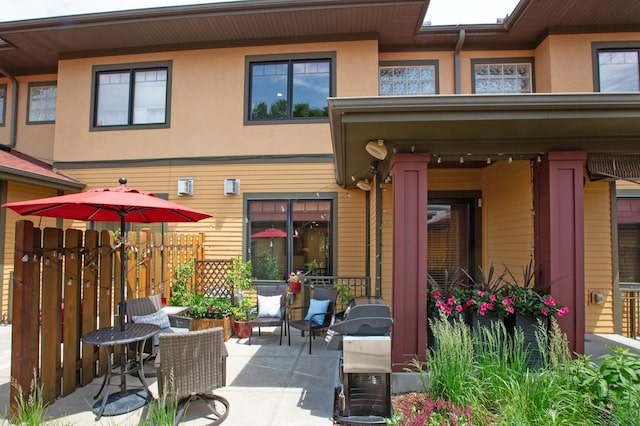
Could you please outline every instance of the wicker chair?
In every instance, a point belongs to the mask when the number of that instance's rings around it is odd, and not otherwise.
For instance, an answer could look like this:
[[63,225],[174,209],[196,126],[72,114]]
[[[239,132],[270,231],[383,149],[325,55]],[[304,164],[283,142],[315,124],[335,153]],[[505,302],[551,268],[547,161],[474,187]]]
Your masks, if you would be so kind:
[[[286,299],[287,285],[261,285],[256,287],[258,304],[249,309],[258,313],[255,316],[249,320],[249,325],[252,329],[250,334],[248,343],[251,344],[253,326],[258,328],[259,337],[261,334],[261,327],[272,326],[280,326],[280,346],[282,343],[282,336],[285,329],[284,322],[286,318]],[[260,315],[261,310],[260,301],[260,296],[270,297],[275,296],[280,296],[278,316],[272,316]]]
[[[312,351],[312,339],[315,339],[315,334],[316,330],[327,328],[333,323],[334,319],[337,294],[337,290],[332,288],[315,287],[312,299],[319,301],[328,300],[329,302],[326,311],[314,313],[306,319],[310,306],[295,307],[289,309],[287,317],[287,326],[289,334],[288,344],[291,344],[290,327],[300,330],[303,334],[308,331],[309,337],[309,355]],[[322,322],[316,322],[315,319],[320,317],[322,314],[324,317]]]
[[206,417],[214,421],[210,424],[216,425],[222,423],[228,415],[229,403],[224,397],[214,394],[213,390],[226,385],[226,361],[228,355],[224,341],[223,329],[218,327],[179,334],[168,334],[160,335],[160,365],[158,369],[158,390],[161,396],[165,396],[168,402],[178,402],[175,424],[179,423],[186,412],[190,403],[199,399],[206,403],[212,413]]

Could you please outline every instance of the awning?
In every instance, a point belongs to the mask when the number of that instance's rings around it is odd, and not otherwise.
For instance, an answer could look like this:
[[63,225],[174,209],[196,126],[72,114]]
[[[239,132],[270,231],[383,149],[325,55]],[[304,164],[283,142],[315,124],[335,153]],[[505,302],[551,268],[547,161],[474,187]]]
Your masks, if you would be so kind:
[[600,153],[589,153],[587,160],[587,170],[591,180],[613,179],[617,179],[633,181],[640,181],[640,154],[636,153],[624,154]]

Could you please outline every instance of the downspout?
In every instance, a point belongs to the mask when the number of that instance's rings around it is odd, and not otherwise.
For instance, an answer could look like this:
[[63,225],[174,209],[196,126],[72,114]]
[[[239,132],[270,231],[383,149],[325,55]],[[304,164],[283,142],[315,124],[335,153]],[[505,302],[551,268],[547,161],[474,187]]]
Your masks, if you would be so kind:
[[9,144],[0,144],[0,149],[4,148],[9,151],[16,146],[17,139],[16,135],[17,123],[17,114],[18,92],[18,88],[19,84],[16,78],[5,71],[4,69],[0,68],[0,73],[11,80],[12,84],[11,108],[10,111],[11,116],[10,120],[9,137]]
[[460,52],[462,48],[463,44],[465,40],[465,32],[464,28],[459,30],[458,40],[455,47],[454,60],[454,72],[455,90],[455,94],[461,94],[461,84],[460,61]]

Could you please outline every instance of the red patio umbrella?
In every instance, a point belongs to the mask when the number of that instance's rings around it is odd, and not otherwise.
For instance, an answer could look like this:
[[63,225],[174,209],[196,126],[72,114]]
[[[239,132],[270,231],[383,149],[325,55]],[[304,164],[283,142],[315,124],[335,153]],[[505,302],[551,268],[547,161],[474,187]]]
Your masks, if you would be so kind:
[[[140,191],[126,186],[127,178],[119,178],[120,185],[114,188],[94,189],[83,192],[26,201],[6,203],[1,206],[14,210],[21,215],[30,215],[89,221],[97,221],[120,222],[121,231],[124,236],[125,222],[149,223],[162,222],[195,222],[213,216],[208,214],[162,199],[149,192]],[[125,323],[124,318],[126,314],[125,291],[126,260],[125,251],[125,244],[120,244],[121,264],[121,291],[120,314],[121,330],[125,331]],[[125,369],[123,365],[122,372],[123,393],[126,388]]]
[[284,238],[288,237],[286,232],[276,228],[269,228],[262,231],[257,232],[251,235],[251,238],[266,238],[264,239],[270,238],[268,239],[277,238]]

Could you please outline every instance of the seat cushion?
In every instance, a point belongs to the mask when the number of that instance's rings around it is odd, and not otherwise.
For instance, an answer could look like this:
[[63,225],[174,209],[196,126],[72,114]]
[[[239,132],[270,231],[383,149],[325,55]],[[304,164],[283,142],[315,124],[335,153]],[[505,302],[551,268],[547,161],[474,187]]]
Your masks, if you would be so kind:
[[162,329],[170,327],[170,323],[169,318],[166,312],[160,310],[160,311],[151,314],[140,316],[132,316],[131,318],[132,322],[137,323],[142,323],[153,324],[157,325]]
[[266,296],[258,295],[258,318],[280,318],[281,314],[281,295],[270,296]]
[[[329,306],[330,300],[323,300],[311,299],[307,314],[305,317],[305,320],[310,320],[314,323],[319,324],[323,324],[325,319],[325,315],[324,315],[327,311]],[[322,315],[314,315],[316,314],[324,314]]]
[[165,328],[161,329],[157,335],[153,336],[154,344],[155,345],[159,345],[159,334],[169,334],[182,333],[186,333],[190,331],[188,328],[170,327]]

